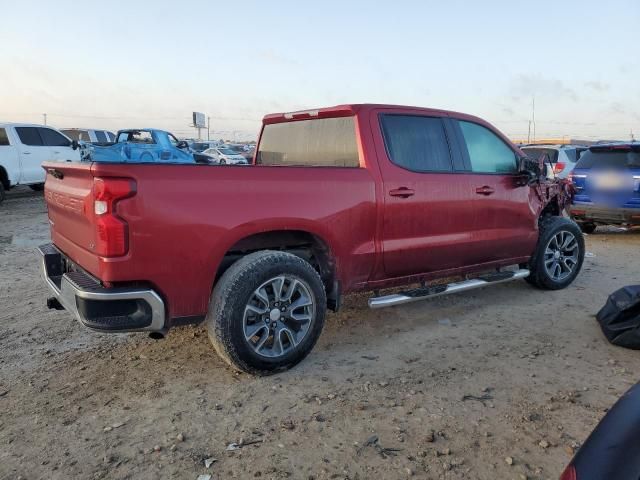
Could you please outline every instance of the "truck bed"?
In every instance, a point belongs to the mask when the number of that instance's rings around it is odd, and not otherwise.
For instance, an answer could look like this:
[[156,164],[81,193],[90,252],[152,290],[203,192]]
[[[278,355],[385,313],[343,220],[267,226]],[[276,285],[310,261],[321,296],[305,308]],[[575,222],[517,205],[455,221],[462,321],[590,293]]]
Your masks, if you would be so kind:
[[[181,165],[171,164],[130,164],[47,162],[43,166],[48,172],[44,195],[48,204],[52,240],[59,250],[107,286],[120,286],[145,282],[165,298],[178,299],[167,303],[170,318],[201,316],[206,313],[213,279],[225,253],[248,234],[273,230],[304,230],[327,240],[328,246],[342,261],[340,270],[349,288],[368,279],[374,262],[377,215],[375,182],[369,170],[336,168],[311,169],[294,167]],[[93,207],[94,178],[130,178],[135,182],[136,194],[117,203],[117,216],[128,225],[128,248],[125,255],[113,257],[100,256],[94,252],[96,236]]]

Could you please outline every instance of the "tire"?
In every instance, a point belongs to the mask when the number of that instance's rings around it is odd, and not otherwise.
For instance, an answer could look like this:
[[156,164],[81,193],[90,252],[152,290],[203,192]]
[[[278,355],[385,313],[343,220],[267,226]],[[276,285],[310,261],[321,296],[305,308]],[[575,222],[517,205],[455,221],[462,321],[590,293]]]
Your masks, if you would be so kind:
[[596,230],[597,226],[596,224],[590,223],[580,223],[579,226],[583,233],[590,234],[592,233]]
[[226,165],[226,161],[224,159],[220,159],[219,162],[220,165]]
[[0,204],[5,200],[6,196],[5,188],[3,183],[0,180]]
[[39,183],[41,184],[37,184],[29,185],[29,188],[33,190],[34,191],[39,192],[44,190],[44,183]]
[[[323,328],[326,309],[326,292],[320,276],[310,264],[301,258],[286,252],[265,250],[250,254],[235,262],[222,276],[213,290],[206,321],[209,337],[218,354],[233,367],[252,374],[267,375],[293,367],[307,356],[315,344]],[[282,295],[284,289],[289,297],[288,304],[295,308],[290,311]],[[296,317],[309,317],[309,323],[292,318]],[[313,306],[308,306],[309,299]]]
[[[584,259],[585,250],[584,239],[581,229],[574,221],[561,217],[551,216],[541,220],[538,243],[528,266],[531,274],[525,279],[530,283],[540,289],[551,290],[557,290],[565,288],[574,281],[581,269]],[[573,265],[571,269],[567,272],[567,265]],[[559,244],[566,242],[567,249]],[[569,241],[572,235],[574,241]],[[555,276],[559,271],[561,275]],[[576,250],[571,249],[575,245]]]

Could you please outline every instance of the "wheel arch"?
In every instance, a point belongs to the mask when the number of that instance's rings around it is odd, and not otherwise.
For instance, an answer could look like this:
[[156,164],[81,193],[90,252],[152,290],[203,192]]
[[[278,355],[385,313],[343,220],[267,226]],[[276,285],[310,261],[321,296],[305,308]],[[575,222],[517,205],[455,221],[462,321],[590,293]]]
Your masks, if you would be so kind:
[[335,251],[325,236],[310,228],[303,227],[294,229],[272,229],[257,231],[243,231],[229,239],[217,265],[212,287],[213,288],[224,272],[239,259],[251,253],[262,250],[269,250],[286,251],[302,258],[309,262],[319,273],[327,293],[328,307],[335,311],[339,306],[340,290],[338,278],[338,266]]
[[11,183],[9,178],[8,173],[5,168],[1,165],[0,166],[0,182],[3,186],[5,190],[9,190],[11,186]]

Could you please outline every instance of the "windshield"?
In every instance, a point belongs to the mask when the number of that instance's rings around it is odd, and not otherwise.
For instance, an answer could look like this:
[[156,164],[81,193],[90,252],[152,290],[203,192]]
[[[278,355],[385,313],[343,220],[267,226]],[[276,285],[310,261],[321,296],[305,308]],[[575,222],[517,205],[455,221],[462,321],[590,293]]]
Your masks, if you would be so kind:
[[234,151],[228,148],[223,148],[225,149],[219,149],[219,152],[223,154],[224,155],[237,155],[237,152]]
[[611,149],[601,150],[595,149],[586,151],[581,155],[575,169],[604,168],[614,168],[618,169],[627,168],[640,168],[640,152],[636,150],[626,149],[617,150]]

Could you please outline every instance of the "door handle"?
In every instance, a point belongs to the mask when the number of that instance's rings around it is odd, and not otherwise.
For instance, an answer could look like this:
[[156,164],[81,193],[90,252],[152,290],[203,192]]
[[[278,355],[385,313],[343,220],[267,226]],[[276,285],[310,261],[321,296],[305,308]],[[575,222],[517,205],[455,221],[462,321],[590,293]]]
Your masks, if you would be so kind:
[[405,187],[399,187],[401,188],[394,189],[389,191],[389,195],[392,196],[396,197],[407,198],[414,195],[415,191],[412,189]]
[[484,186],[476,188],[476,193],[481,195],[485,195],[487,196],[492,194],[495,192],[494,189],[488,186]]
[[25,155],[30,155],[31,153],[32,152],[28,152],[24,151],[26,152],[21,152]]

